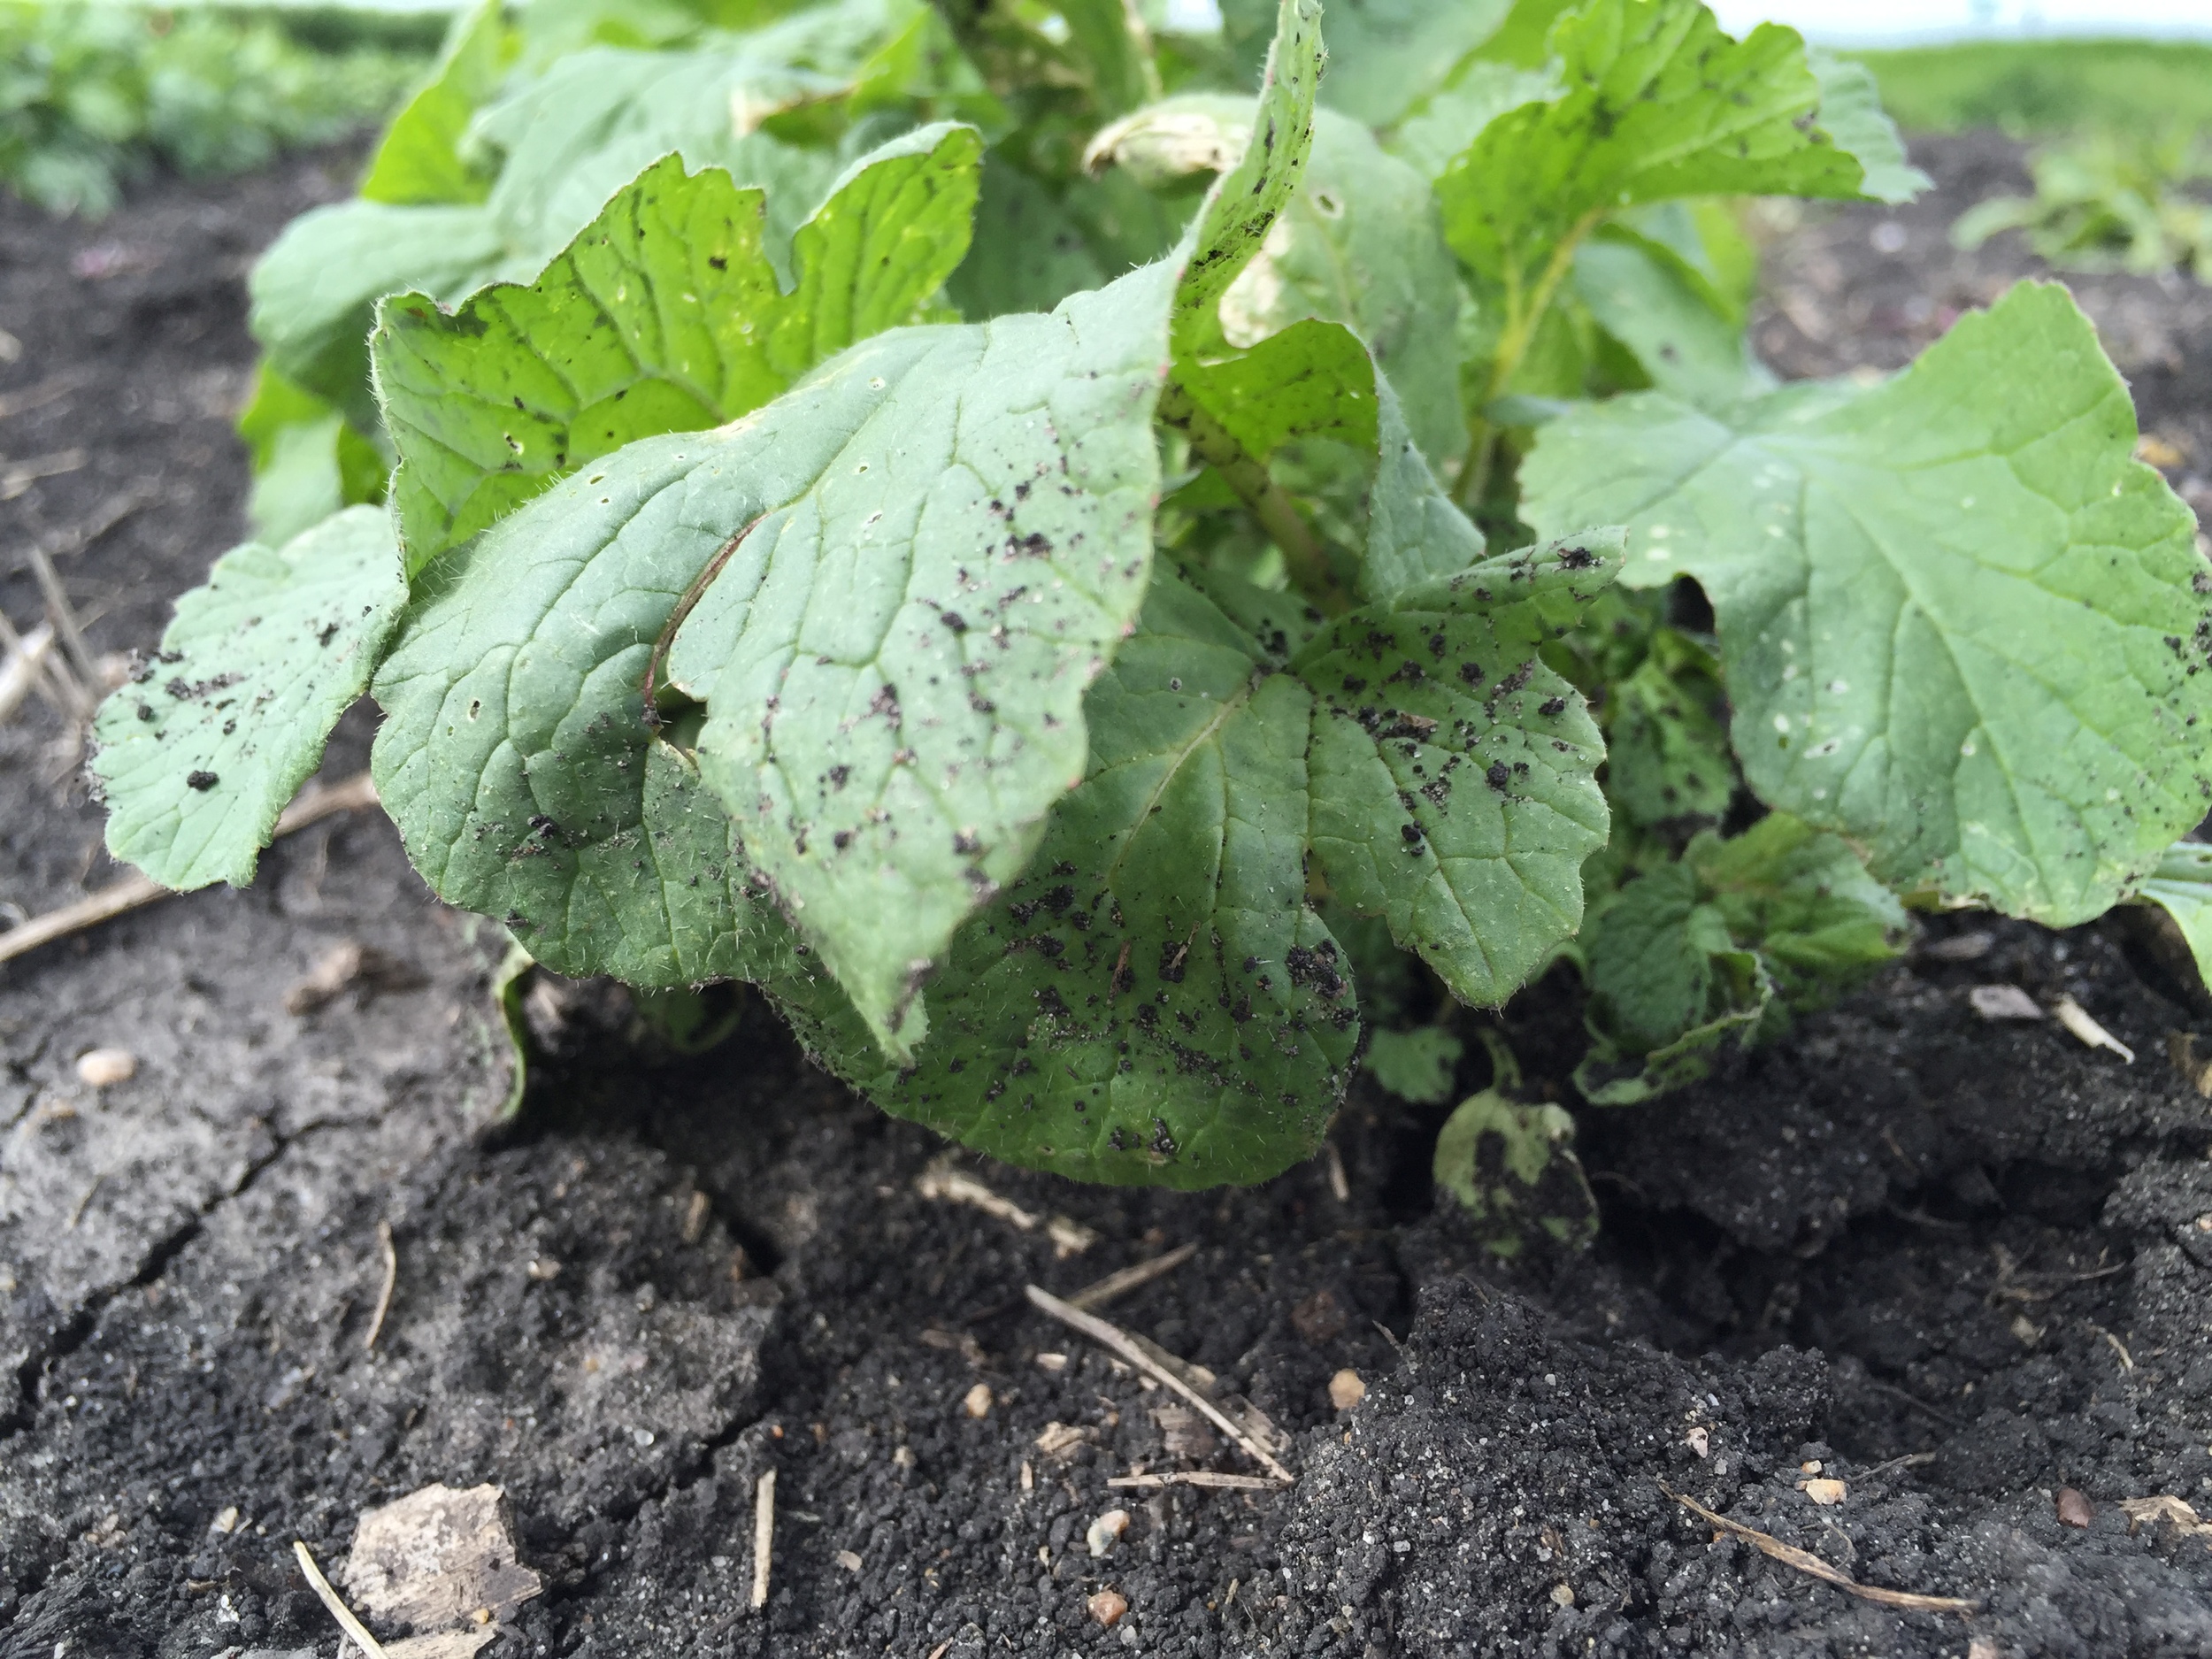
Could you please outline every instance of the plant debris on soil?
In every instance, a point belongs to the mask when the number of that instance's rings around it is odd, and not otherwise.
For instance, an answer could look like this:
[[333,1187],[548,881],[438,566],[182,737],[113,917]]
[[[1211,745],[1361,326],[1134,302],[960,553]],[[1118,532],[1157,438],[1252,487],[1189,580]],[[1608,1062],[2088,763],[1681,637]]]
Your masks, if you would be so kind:
[[[1360,1086],[1322,1158],[1260,1188],[1187,1194],[1073,1187],[961,1156],[834,1087],[757,1005],[726,1044],[692,1059],[658,1052],[618,988],[541,979],[525,1002],[543,1056],[518,1123],[495,1121],[511,1077],[488,990],[501,941],[429,899],[379,817],[332,817],[271,849],[255,887],[173,898],[0,966],[0,1659],[330,1655],[340,1633],[294,1553],[302,1542],[340,1592],[395,1570],[348,1557],[373,1511],[467,1499],[500,1572],[536,1581],[449,1624],[460,1590],[350,1600],[380,1641],[426,1636],[395,1609],[435,1604],[446,1651],[589,1655],[2185,1655],[2212,1652],[2212,1106],[2195,1083],[2212,1046],[2212,1002],[2119,922],[2061,934],[1970,914],[1931,919],[1919,949],[1842,1006],[1655,1105],[1577,1112],[1604,1230],[1593,1250],[1497,1262],[1431,1187],[1428,1157],[1442,1117]],[[96,651],[150,647],[176,595],[242,534],[243,457],[227,425],[249,384],[242,271],[290,214],[342,190],[342,158],[216,187],[163,187],[95,228],[0,205],[0,325],[22,349],[1,367],[0,466],[74,453],[0,503],[0,602],[20,626],[41,611],[25,545],[66,540],[125,492],[144,501],[59,563]],[[1759,347],[1787,375],[1893,368],[2034,263],[2012,237],[1960,254],[1946,228],[1978,196],[2024,183],[2016,145],[1973,136],[1916,148],[1941,188],[1916,205],[1809,213],[1773,247]],[[2147,457],[2212,513],[2212,294],[2137,278],[2075,283],[2141,403]],[[115,879],[58,719],[35,703],[0,727],[0,902],[35,916]],[[1563,972],[1517,997],[1503,1019],[1532,1084],[1571,1103],[1581,998]],[[2060,1021],[1985,1018],[1973,993],[2003,984],[2048,1010],[2067,996],[2136,1058],[2083,1044]],[[1028,1287],[1083,1304],[1140,1344],[1146,1367],[1040,1310]],[[358,771],[370,726],[359,710],[341,730],[326,776]],[[1295,1477],[1279,1488],[1217,1411]],[[1131,1285],[1098,1284],[1175,1250],[1182,1258]],[[1469,1042],[1460,1091],[1485,1082],[1483,1045]]]

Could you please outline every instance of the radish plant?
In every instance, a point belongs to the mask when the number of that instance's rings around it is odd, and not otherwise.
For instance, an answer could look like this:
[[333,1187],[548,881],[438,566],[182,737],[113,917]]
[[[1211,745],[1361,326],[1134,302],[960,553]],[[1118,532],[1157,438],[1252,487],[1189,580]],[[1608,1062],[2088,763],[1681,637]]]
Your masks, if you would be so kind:
[[[1409,952],[1460,1003],[1491,1007],[1564,955],[1590,984],[1588,1098],[1632,1102],[1677,1085],[1894,955],[1912,904],[1973,904],[2062,926],[2143,895],[2185,909],[2206,885],[2170,845],[2206,815],[2212,582],[2185,507],[2138,462],[2127,391],[2062,288],[2024,284],[1886,383],[1777,384],[1744,344],[1754,257],[1731,207],[1745,195],[1900,200],[1919,186],[1863,73],[1769,25],[1732,41],[1695,0],[1417,1],[1325,18],[1317,0],[1231,1],[1218,35],[1178,35],[1118,0],[841,0],[772,17],[709,0],[649,14],[578,4],[472,13],[377,155],[360,197],[298,220],[256,273],[265,497],[299,533],[227,554],[98,726],[112,849],[173,887],[242,881],[343,707],[365,691],[381,709],[374,778],[415,865],[443,900],[499,919],[541,964],[657,990],[731,979],[758,985],[824,1064],[890,1110],[998,1157],[1087,1179],[1188,1186],[1263,1179],[1313,1151],[1372,1033],[1402,1025]],[[1391,1073],[1448,1082],[1451,1046],[1393,1032]],[[1485,1095],[1537,1168],[1562,1133]],[[1451,1138],[1455,1191],[1487,1193],[1467,1133]]]

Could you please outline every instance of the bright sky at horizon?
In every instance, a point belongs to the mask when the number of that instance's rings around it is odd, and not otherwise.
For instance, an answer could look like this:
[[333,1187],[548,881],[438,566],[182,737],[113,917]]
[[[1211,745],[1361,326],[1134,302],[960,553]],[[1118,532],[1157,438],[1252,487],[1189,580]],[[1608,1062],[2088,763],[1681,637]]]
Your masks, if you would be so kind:
[[1725,28],[1739,35],[1763,19],[1790,24],[1815,40],[1878,43],[1973,38],[2029,38],[2056,34],[2212,39],[2212,0],[1708,0]]

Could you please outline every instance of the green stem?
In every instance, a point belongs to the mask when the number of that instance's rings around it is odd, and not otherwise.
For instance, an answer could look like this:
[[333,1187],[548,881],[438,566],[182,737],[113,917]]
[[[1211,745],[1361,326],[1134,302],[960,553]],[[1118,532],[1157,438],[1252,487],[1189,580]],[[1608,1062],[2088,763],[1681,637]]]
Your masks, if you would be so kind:
[[1274,481],[1265,463],[1255,457],[1194,399],[1179,381],[1171,381],[1162,394],[1159,418],[1186,433],[1196,455],[1216,469],[1282,553],[1294,587],[1326,613],[1340,614],[1350,609],[1352,602],[1333,572],[1323,547],[1287,493]]
[[[1519,371],[1539,328],[1571,267],[1578,247],[1604,218],[1607,209],[1595,206],[1584,213],[1555,247],[1535,286],[1524,303],[1517,265],[1508,272],[1506,318],[1483,400],[1484,410],[1502,396]],[[1470,453],[1461,495],[1462,504],[1471,510],[1479,503],[1494,470],[1499,431],[1479,410],[1470,422]]]

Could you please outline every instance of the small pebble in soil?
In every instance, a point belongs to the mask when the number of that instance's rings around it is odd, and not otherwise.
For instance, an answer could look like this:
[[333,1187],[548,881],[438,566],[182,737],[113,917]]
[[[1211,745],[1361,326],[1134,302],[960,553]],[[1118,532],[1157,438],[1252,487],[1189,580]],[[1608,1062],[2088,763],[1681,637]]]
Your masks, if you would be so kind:
[[1709,1432],[1704,1426],[1693,1426],[1686,1434],[1686,1442],[1697,1456],[1701,1459],[1708,1458],[1710,1450]]
[[1116,1509],[1105,1512],[1094,1519],[1087,1530],[1086,1541],[1092,1558],[1102,1558],[1110,1553],[1128,1527],[1131,1517],[1125,1509]]
[[1969,1000],[1976,1013],[1985,1020],[1997,1021],[2015,1020],[2039,1021],[2044,1018],[2043,1010],[2024,990],[2011,984],[1993,984],[1975,987],[1969,994]]
[[1116,1590],[1107,1587],[1087,1598],[1087,1608],[1091,1618],[1102,1627],[1110,1629],[1126,1614],[1128,1608],[1127,1599]]
[[987,1384],[979,1381],[966,1392],[962,1402],[962,1409],[970,1418],[983,1419],[989,1415],[994,1401],[992,1391]]
[[1573,1606],[1576,1599],[1572,1587],[1563,1582],[1554,1586],[1550,1593],[1550,1599],[1555,1604],[1563,1609]]
[[1338,1371],[1331,1379],[1328,1385],[1328,1394],[1333,1407],[1340,1411],[1348,1410],[1358,1405],[1366,1394],[1367,1386],[1356,1370],[1347,1368]]
[[2076,1528],[2087,1528],[2094,1518],[2095,1509],[2090,1500],[2078,1489],[2069,1486],[2060,1488],[2055,1495],[2056,1517],[2062,1525]]
[[849,1549],[841,1549],[835,1553],[834,1558],[841,1568],[849,1572],[857,1573],[863,1570],[864,1563],[862,1556]]
[[1810,1502],[1818,1506],[1830,1507],[1842,1503],[1847,1494],[1846,1482],[1831,1478],[1808,1479],[1801,1485],[1806,1495]]
[[1041,1352],[1035,1356],[1038,1366],[1048,1373],[1057,1374],[1066,1368],[1069,1357],[1064,1353],[1053,1352]]
[[138,1064],[134,1055],[121,1048],[95,1048],[80,1056],[76,1062],[76,1071],[83,1082],[96,1088],[102,1088],[127,1081],[134,1075]]

